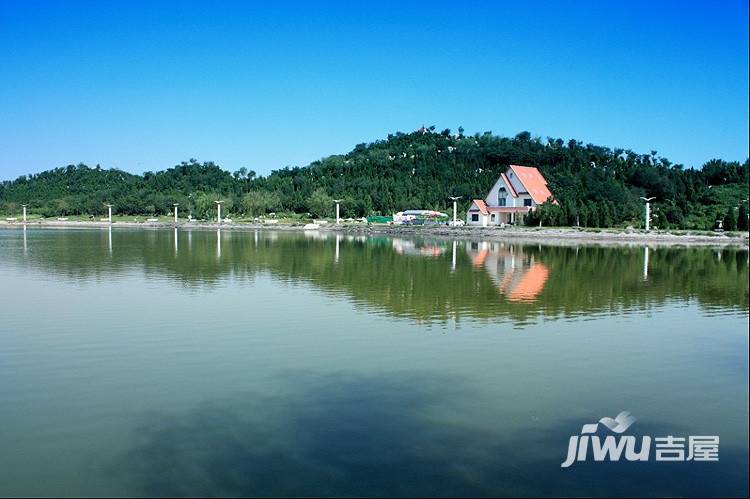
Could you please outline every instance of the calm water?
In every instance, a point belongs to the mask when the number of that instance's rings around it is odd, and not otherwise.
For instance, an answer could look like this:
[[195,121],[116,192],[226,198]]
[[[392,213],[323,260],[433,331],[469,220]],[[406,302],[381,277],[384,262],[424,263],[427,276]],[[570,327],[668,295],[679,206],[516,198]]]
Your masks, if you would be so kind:
[[[196,231],[20,230],[0,230],[0,495],[366,495],[748,495],[748,252],[739,250],[575,247],[287,234]],[[561,469],[570,435],[579,435],[582,425],[627,410],[638,420],[626,434],[660,436],[720,435],[720,462],[585,462]]]

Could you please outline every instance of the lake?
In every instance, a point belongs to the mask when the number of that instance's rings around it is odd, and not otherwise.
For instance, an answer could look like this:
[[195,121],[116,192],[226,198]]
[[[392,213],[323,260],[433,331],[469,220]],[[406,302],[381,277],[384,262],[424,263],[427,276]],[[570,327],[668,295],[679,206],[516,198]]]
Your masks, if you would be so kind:
[[[544,495],[691,496],[748,494],[748,251],[739,249],[574,246],[353,236],[321,232],[290,233],[181,230],[18,229],[0,230],[0,495],[273,495],[378,495],[387,496]],[[584,460],[563,468],[571,436],[581,436],[582,426],[628,410],[637,421],[622,435],[662,437],[719,436],[718,461],[678,460],[610,461]]]

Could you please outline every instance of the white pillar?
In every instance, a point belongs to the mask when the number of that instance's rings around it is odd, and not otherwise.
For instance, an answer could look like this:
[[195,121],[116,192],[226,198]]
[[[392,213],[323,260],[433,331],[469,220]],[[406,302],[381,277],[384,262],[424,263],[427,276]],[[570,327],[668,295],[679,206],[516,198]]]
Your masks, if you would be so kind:
[[108,205],[108,216],[109,224],[113,223],[112,222],[112,205]]
[[648,231],[650,230],[650,201],[655,199],[655,197],[645,198],[646,197],[641,197],[642,200],[645,201],[645,230]]
[[26,223],[27,221],[27,205],[24,204],[23,207],[23,222]]
[[340,222],[340,203],[343,199],[335,199],[333,200],[336,205],[335,211],[336,219],[337,226]]
[[174,207],[174,223],[177,224],[178,222],[178,208],[179,204],[175,202]]
[[217,223],[221,223],[221,204],[219,203],[217,203]]
[[457,200],[461,198],[460,196],[451,196],[450,199],[452,199],[453,203],[453,224],[454,228],[456,226],[457,218]]

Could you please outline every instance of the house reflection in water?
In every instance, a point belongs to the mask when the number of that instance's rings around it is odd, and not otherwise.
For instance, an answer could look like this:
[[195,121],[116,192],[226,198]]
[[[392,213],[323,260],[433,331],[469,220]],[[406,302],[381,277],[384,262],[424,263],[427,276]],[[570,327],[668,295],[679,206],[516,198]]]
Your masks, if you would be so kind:
[[484,242],[480,243],[471,243],[466,247],[474,267],[483,267],[490,278],[496,285],[500,294],[512,302],[534,302],[546,284],[549,274],[549,270],[547,266],[536,260],[535,256],[526,254],[518,247],[497,242]]

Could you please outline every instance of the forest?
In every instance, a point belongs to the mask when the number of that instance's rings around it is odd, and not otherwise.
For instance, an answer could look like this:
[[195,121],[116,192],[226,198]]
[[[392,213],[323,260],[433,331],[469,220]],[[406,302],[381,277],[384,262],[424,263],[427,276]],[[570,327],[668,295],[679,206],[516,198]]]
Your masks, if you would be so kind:
[[325,217],[333,214],[333,198],[341,199],[342,217],[358,217],[392,213],[407,209],[450,210],[449,196],[462,196],[460,210],[465,210],[472,198],[483,198],[498,176],[510,163],[536,167],[543,173],[557,202],[543,205],[526,222],[548,226],[643,227],[643,197],[653,197],[653,226],[663,229],[713,229],[719,219],[727,230],[748,230],[748,159],[743,162],[714,159],[697,168],[675,164],[653,151],[643,154],[627,149],[599,146],[574,140],[532,137],[527,131],[510,138],[488,132],[465,135],[461,126],[456,133],[423,127],[411,133],[398,132],[369,144],[358,144],[349,153],[329,156],[303,167],[286,167],[262,177],[244,167],[231,172],[212,162],[187,161],[164,170],[137,175],[120,170],[77,164],[28,175],[0,183],[0,211],[7,216],[19,214],[22,204],[28,205],[28,211],[45,217],[104,214],[104,203],[112,203],[116,213],[126,215],[168,215],[176,202],[184,213],[203,220],[215,216],[215,200],[224,200],[223,213],[241,219],[276,213]]

